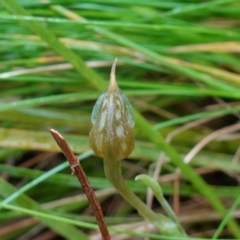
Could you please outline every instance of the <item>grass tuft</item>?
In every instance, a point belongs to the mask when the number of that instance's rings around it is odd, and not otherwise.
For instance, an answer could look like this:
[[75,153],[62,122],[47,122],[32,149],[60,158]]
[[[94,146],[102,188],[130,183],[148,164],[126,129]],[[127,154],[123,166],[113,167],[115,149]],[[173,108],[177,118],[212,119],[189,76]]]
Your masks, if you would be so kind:
[[[51,1],[23,0],[0,0],[0,104],[0,201],[0,239],[27,239],[51,237],[56,240],[60,236],[67,239],[99,239],[99,232],[86,200],[75,178],[71,176],[64,158],[48,132],[49,127],[55,128],[64,135],[74,151],[85,159],[82,164],[99,199],[110,231],[114,239],[120,236],[124,239],[175,239],[157,233],[151,225],[147,226],[133,208],[118,196],[104,176],[102,162],[89,151],[88,135],[91,128],[90,115],[95,101],[108,84],[110,68],[114,59],[119,58],[116,76],[120,87],[130,100],[136,112],[136,126],[134,130],[136,142],[135,148],[129,159],[123,161],[123,172],[128,180],[127,185],[156,212],[163,213],[163,210],[144,186],[134,181],[135,176],[147,173],[160,183],[164,195],[189,237],[196,239],[240,239],[239,214],[239,130],[231,131],[231,125],[236,125],[240,117],[240,68],[239,51],[240,47],[239,14],[240,2],[235,0],[187,1],[142,1],[90,0],[86,2],[58,0]],[[202,143],[190,160],[188,153]],[[183,162],[188,155],[188,163]]]

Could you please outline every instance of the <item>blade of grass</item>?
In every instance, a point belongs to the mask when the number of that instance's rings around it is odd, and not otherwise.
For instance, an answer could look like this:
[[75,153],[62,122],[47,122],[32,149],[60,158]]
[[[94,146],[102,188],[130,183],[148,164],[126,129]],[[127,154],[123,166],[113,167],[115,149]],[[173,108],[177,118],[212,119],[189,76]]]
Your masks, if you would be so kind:
[[[189,22],[184,22],[180,25],[168,24],[155,24],[133,23],[132,22],[125,24],[130,28],[135,28],[139,30],[152,31],[161,31],[165,30],[176,31],[182,31],[186,32],[186,33],[190,31],[194,33],[215,35],[218,36],[223,36],[227,34],[233,36],[231,37],[239,38],[239,33],[234,31],[229,30],[225,30],[207,27],[202,27],[198,25],[190,25]],[[21,15],[13,15],[15,16],[7,15],[0,15],[0,19],[7,20],[31,21],[42,22],[57,23],[61,24],[73,25],[73,27],[81,26],[94,27],[122,27],[123,22],[111,21],[93,21],[81,22],[69,20],[68,19],[50,18],[32,16],[27,14]],[[64,9],[64,7],[59,5],[53,5],[53,8],[58,7]],[[74,13],[70,16],[76,16],[81,17]],[[66,13],[66,8],[62,11]],[[56,11],[61,12],[61,9]],[[68,14],[65,16],[67,17],[70,15]]]
[[[199,175],[192,169],[190,165],[184,163],[182,159],[173,147],[170,146],[164,139],[161,134],[152,128],[152,127],[142,115],[135,111],[136,122],[137,126],[142,130],[142,132],[146,134],[147,137],[161,149],[169,156],[174,165],[181,169],[181,171],[185,179],[189,180],[193,185],[218,212],[224,217],[227,212],[224,206],[215,194],[211,187],[207,185]],[[228,222],[228,227],[237,238],[240,238],[240,229],[236,221],[231,218]]]
[[[203,73],[197,72],[194,70],[181,65],[180,65],[168,60],[168,58],[158,54],[149,49],[142,46],[120,35],[101,27],[94,27],[93,25],[93,29],[97,32],[100,33],[121,44],[132,49],[134,49],[147,56],[152,60],[157,62],[173,70],[199,80],[203,82],[212,87],[215,87],[220,89],[229,90],[233,90],[234,88],[228,84],[226,84],[223,82],[217,80]],[[69,12],[71,11],[59,5],[55,5],[51,7],[51,8],[61,13],[67,17],[69,17]],[[84,22],[88,22],[88,20],[74,14],[73,17],[76,21],[77,20]]]
[[[7,204],[0,203],[0,206],[6,209],[16,211],[40,218],[42,218],[46,219],[50,221],[57,222],[57,224],[61,223],[72,224],[81,227],[83,227],[96,230],[97,229],[97,225],[80,221],[78,221],[59,216],[56,216],[45,213],[27,209],[28,208],[24,208]],[[137,232],[135,232],[127,230],[123,230],[111,227],[109,227],[109,231],[121,234],[127,234],[131,236],[142,237],[142,238],[147,237],[154,239],[171,240],[186,240],[190,238],[182,237],[175,237],[160,235]],[[194,238],[194,240],[207,240],[209,239],[203,238]],[[224,240],[232,240],[230,239],[221,239]],[[82,237],[81,240],[83,239]]]
[[[54,50],[59,54],[63,56],[68,62],[70,62],[79,73],[81,75],[91,83],[98,89],[102,90],[106,87],[106,83],[105,82],[95,71],[88,67],[86,65],[84,61],[72,51],[65,46],[65,45],[61,43],[53,33],[45,28],[42,24],[36,21],[27,21],[23,20],[23,22],[30,30],[38,35]],[[1,5],[3,5],[7,10],[13,14],[18,15],[24,15],[29,16],[32,14],[30,14],[14,0],[10,0],[6,1],[4,0],[0,0]]]
[[[67,222],[69,224],[71,224],[76,221],[69,219],[65,219],[61,217],[52,215],[52,214],[45,211],[38,211],[27,208],[10,205],[2,202],[0,202],[0,206],[4,208],[5,208],[18,211],[24,213],[31,215],[32,215],[41,219],[43,219],[48,222],[50,221],[53,222],[57,220],[59,222],[56,224],[60,229],[60,227],[62,224],[60,226],[59,223],[64,222],[65,224],[63,224],[64,226]],[[97,229],[97,226],[94,224],[83,222],[78,221],[78,226],[91,228],[92,229]],[[90,238],[86,237],[84,238],[78,238],[78,239],[88,239]],[[69,237],[67,234],[67,239],[69,239]],[[77,238],[75,238],[73,239],[77,239]],[[85,236],[80,236],[83,237]]]
[[[80,93],[60,94],[56,96],[47,96],[22,100],[17,101],[3,104],[0,107],[0,111],[7,111],[16,108],[24,107],[29,106],[33,106],[46,104],[61,103],[68,103],[77,101],[90,100],[94,100],[98,95],[99,97],[99,92],[82,92]],[[203,90],[205,89],[183,88],[179,87],[176,89],[169,87],[165,86],[161,89],[133,90],[126,90],[125,92],[127,95],[138,96],[158,94],[165,95],[189,96],[193,97],[202,96],[214,96],[230,98],[236,99],[240,99],[240,93],[236,91],[235,92],[225,91]]]
[[225,216],[221,222],[221,223],[214,234],[212,238],[213,239],[218,239],[220,234],[231,217],[232,213],[234,213],[234,212],[237,208],[240,203],[240,196],[239,196],[231,207],[228,212]]
[[16,108],[24,107],[29,106],[33,106],[46,104],[59,103],[73,102],[81,100],[92,100],[96,98],[99,94],[98,92],[89,92],[85,93],[81,92],[83,93],[77,93],[63,94],[56,96],[51,96],[41,97],[23,100],[18,100],[20,101],[6,103],[1,105],[0,107],[0,111],[4,111]]
[[230,114],[239,113],[240,109],[240,106],[233,106],[235,107],[223,108],[225,109],[220,109],[209,111],[202,112],[185,116],[170,120],[162,122],[154,125],[154,129],[159,130],[167,127],[192,121],[199,119],[207,118],[211,117],[212,118],[216,118],[222,116],[224,116]]
[[[80,221],[78,221],[70,219],[64,217],[56,216],[43,212],[36,211],[25,208],[20,207],[7,204],[0,203],[0,206],[6,209],[16,211],[40,218],[45,219],[49,221],[55,222],[60,225],[60,223],[70,224],[78,226],[96,230],[98,228],[97,225]],[[131,236],[142,237],[148,237],[153,239],[172,240],[186,240],[190,238],[188,238],[163,236],[163,235],[150,234],[138,232],[135,232],[127,230],[123,230],[111,227],[109,227],[110,232],[115,232],[121,234],[127,234]],[[206,240],[208,239],[200,238],[194,238],[194,240]],[[85,239],[83,238],[79,238],[78,240],[81,239]],[[226,239],[224,240],[228,240],[230,239]]]
[[[19,197],[19,196],[40,183],[44,181],[55,174],[68,167],[68,162],[65,162],[47,172],[36,178],[32,181],[28,183],[22,187],[6,198],[1,202],[3,203],[9,203]],[[88,157],[88,156],[92,155],[92,151],[88,151],[88,152],[82,154],[77,157],[79,158],[77,159],[82,160]]]
[[170,11],[164,13],[163,16],[169,16],[185,14],[189,12],[200,11],[198,10],[203,11],[205,9],[210,9],[216,6],[217,5],[227,4],[228,3],[235,2],[235,0],[211,0],[213,1],[202,2],[194,4],[190,4],[187,6],[177,8],[179,7],[177,7],[174,9]]
[[[0,163],[0,173],[6,173],[10,176],[21,178],[25,178],[30,180],[42,181],[40,177],[43,175],[45,183],[52,185],[56,185],[66,187],[78,188],[79,186],[78,182],[74,179],[73,179],[71,175],[60,173],[56,173],[53,175],[46,178],[45,174],[47,174],[46,172],[38,170],[34,170],[25,168],[6,165]],[[239,192],[238,187],[212,187],[213,191],[216,192],[217,197],[227,197],[235,200],[237,196],[238,198]],[[112,187],[110,183],[104,178],[94,177],[89,177],[90,182],[93,187],[97,189],[104,189]],[[190,196],[198,193],[196,189],[191,186],[187,185],[182,185],[180,191],[181,196]],[[127,181],[127,185],[135,192],[144,194],[147,190],[134,181]],[[171,185],[167,184],[162,184],[162,189],[165,194],[173,194],[174,189]],[[35,184],[35,181],[34,182],[28,184]]]
[[[57,223],[51,220],[52,219],[47,219],[40,216],[39,215],[38,219],[47,226],[51,228],[54,231],[65,237],[66,239],[77,240],[81,239],[86,240],[90,239],[85,234],[78,229],[70,225],[63,223]],[[16,204],[21,207],[25,209],[32,210],[34,210],[39,213],[46,214],[46,213],[50,214],[52,213],[48,211],[41,208],[38,204],[38,203],[33,200],[27,196],[23,194],[17,198],[15,201]],[[12,184],[7,183],[4,179],[0,178],[0,191],[1,195],[7,197],[12,194],[13,194],[18,190],[11,185]],[[3,203],[0,203],[1,207]]]

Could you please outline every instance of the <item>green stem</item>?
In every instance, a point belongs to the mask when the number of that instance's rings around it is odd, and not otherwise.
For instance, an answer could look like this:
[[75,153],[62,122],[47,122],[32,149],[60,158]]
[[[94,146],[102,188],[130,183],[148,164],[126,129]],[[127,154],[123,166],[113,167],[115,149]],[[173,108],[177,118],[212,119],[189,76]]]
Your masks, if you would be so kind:
[[109,160],[104,160],[104,166],[105,174],[107,178],[113,185],[122,197],[131,205],[137,210],[139,214],[153,224],[154,224],[157,229],[163,234],[174,236],[183,236],[183,234],[179,232],[178,228],[177,228],[176,224],[166,217],[160,214],[157,214],[150,209],[147,205],[143,203],[137,195],[130,189],[126,185],[122,176],[121,165],[121,161],[117,161],[113,159]]
[[178,227],[179,230],[184,236],[188,236],[187,235],[185,231],[182,227],[175,214],[172,209],[168,203],[165,199],[163,195],[162,189],[158,182],[149,176],[145,174],[139,174],[135,179],[135,180],[139,180],[143,182],[146,186],[150,187],[154,194],[154,195],[161,205],[167,214],[170,219],[174,222],[175,222]]

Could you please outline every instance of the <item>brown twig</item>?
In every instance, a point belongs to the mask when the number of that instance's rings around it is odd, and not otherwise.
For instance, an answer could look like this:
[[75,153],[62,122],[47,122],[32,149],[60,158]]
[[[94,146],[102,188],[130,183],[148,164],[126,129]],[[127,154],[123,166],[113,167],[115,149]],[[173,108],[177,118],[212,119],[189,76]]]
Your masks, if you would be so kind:
[[175,173],[174,186],[174,190],[173,205],[173,209],[176,216],[180,215],[179,214],[180,209],[179,204],[180,200],[179,199],[180,193],[179,195],[180,185],[180,176],[181,172],[180,169],[176,169]]
[[92,188],[84,171],[80,163],[77,158],[72,151],[70,147],[66,141],[56,130],[52,129],[50,129],[50,131],[55,140],[69,162],[71,170],[72,170],[72,174],[76,174],[77,177],[87,197],[94,214],[96,219],[103,238],[105,240],[110,240],[111,238],[104,220],[104,217],[99,203]]

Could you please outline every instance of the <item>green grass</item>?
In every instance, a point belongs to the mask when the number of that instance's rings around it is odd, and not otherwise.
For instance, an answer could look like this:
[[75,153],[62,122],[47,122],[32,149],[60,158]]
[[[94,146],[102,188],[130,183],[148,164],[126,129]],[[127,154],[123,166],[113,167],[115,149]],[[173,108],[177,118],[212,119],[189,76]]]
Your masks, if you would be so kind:
[[[238,161],[239,155],[239,135],[237,131],[218,136],[197,153],[188,165],[183,162],[184,156],[200,141],[215,131],[237,123],[239,116],[240,61],[238,57],[240,42],[240,35],[238,30],[239,0],[214,0],[200,3],[196,1],[136,1],[92,0],[88,2],[55,0],[50,4],[32,0],[8,1],[0,0],[0,148],[0,173],[2,177],[0,185],[1,212],[0,217],[0,239],[16,239],[24,235],[26,240],[32,238],[32,232],[40,226],[42,231],[36,232],[39,237],[50,230],[66,239],[88,239],[91,234],[98,234],[96,222],[89,212],[87,202],[83,195],[79,196],[79,186],[74,176],[71,176],[63,156],[58,154],[59,150],[48,131],[49,127],[53,127],[64,135],[76,153],[89,153],[88,134],[91,128],[90,116],[95,100],[106,87],[108,83],[111,64],[117,56],[118,64],[116,73],[119,85],[129,98],[136,112],[136,125],[135,129],[136,147],[128,160],[123,161],[124,172],[129,180],[128,184],[145,202],[146,188],[133,180],[139,173],[148,173],[153,176],[152,166],[161,160],[159,156],[164,152],[168,161],[163,163],[159,179],[164,193],[168,198],[171,206],[178,193],[176,186],[176,170],[181,169],[179,212],[179,220],[190,237],[206,239],[240,239],[240,228],[236,218],[230,217],[230,213],[238,212],[239,196],[238,175],[240,170]],[[128,222],[143,225],[142,220],[128,204],[119,197],[115,198],[110,183],[105,179],[101,160],[90,154],[82,163],[93,187],[99,197],[110,231],[120,235],[124,233],[131,239],[148,237],[150,239],[173,239],[152,231],[138,230],[133,227],[131,231],[121,224]],[[36,217],[36,221],[23,225],[24,218]],[[160,212],[162,207],[154,202],[153,207],[155,212]]]

